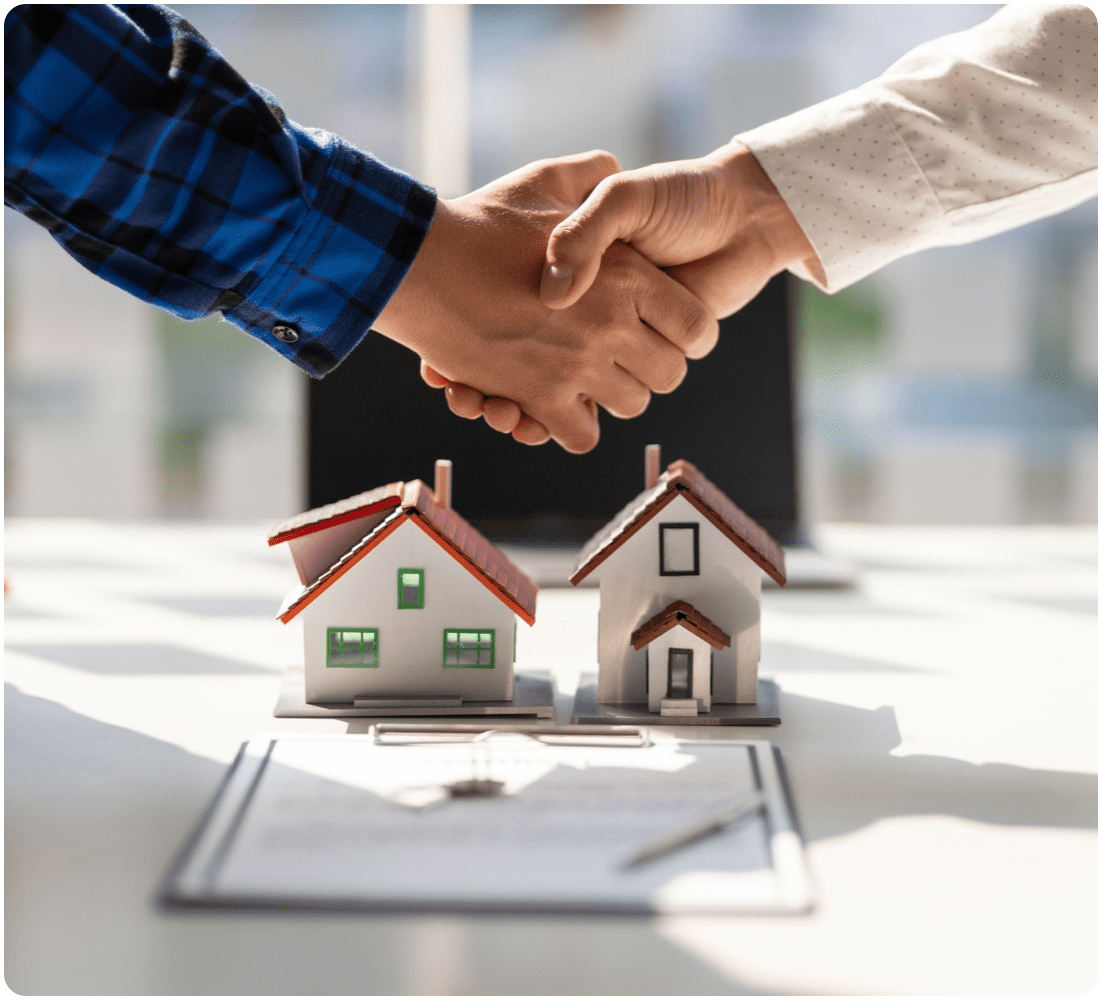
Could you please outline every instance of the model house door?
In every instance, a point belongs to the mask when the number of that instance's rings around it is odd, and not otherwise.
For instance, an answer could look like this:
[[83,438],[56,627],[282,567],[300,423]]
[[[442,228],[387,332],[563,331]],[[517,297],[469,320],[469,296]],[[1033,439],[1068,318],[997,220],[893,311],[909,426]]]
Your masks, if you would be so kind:
[[692,698],[693,651],[688,649],[670,648],[668,654],[668,676],[667,697],[671,699],[687,699]]

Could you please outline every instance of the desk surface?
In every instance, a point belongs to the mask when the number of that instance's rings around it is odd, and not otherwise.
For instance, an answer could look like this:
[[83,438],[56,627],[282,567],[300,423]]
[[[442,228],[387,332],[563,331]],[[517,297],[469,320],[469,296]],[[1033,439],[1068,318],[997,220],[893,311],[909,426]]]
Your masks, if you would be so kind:
[[[152,904],[155,887],[243,741],[258,731],[359,732],[363,723],[271,718],[282,669],[301,655],[299,631],[272,618],[293,577],[286,553],[265,548],[265,526],[176,526],[45,520],[9,522],[6,535],[6,905],[6,982],[22,994],[393,994],[1082,993],[1095,985],[1097,952],[1096,531],[1092,528],[900,528],[832,526],[817,532],[822,549],[857,566],[858,586],[846,591],[771,591],[764,597],[762,674],[779,681],[783,724],[773,731],[731,729],[723,736],[769,737],[781,747],[789,767],[821,904],[811,916],[794,918],[591,919],[165,914]],[[596,590],[542,589],[536,626],[517,639],[520,668],[554,674],[560,718],[565,720],[578,674],[595,670]]]

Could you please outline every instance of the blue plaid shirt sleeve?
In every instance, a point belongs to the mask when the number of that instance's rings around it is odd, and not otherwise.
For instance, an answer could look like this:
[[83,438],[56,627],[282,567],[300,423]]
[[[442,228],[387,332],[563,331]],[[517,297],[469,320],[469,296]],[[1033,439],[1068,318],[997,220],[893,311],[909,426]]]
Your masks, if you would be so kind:
[[290,122],[270,94],[245,82],[195,29],[172,10],[156,5],[23,5],[12,10],[5,20],[5,202],[45,228],[81,265],[121,288],[186,320],[217,312],[318,377],[333,369],[362,339],[407,272],[431,224],[436,194],[332,134]]

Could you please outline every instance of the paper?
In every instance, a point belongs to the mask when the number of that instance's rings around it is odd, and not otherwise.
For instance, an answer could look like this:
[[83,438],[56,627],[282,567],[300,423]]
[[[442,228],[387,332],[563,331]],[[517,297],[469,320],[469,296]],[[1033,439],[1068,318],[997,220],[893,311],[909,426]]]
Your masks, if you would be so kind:
[[[806,907],[811,896],[771,746],[763,741],[668,741],[644,747],[549,746],[520,735],[499,734],[475,742],[393,746],[377,744],[371,736],[287,737],[254,740],[239,760],[195,845],[170,883],[168,897],[175,902],[254,901],[261,904],[305,900],[377,907],[608,910],[780,910]],[[759,818],[626,872],[622,864],[649,841],[703,819],[755,791],[762,791],[767,806]],[[457,798],[448,790],[472,779],[500,794]],[[777,850],[788,836],[796,848],[779,872]]]

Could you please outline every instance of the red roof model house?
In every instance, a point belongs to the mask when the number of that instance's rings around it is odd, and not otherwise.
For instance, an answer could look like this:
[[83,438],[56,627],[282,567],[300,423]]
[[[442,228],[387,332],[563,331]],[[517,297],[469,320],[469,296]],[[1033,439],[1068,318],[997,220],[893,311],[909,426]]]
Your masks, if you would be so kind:
[[435,492],[419,480],[393,483],[283,521],[269,533],[269,545],[288,543],[301,584],[288,595],[278,615],[283,622],[302,617],[305,648],[305,701],[308,705],[345,706],[366,710],[352,714],[467,714],[472,705],[508,707],[514,697],[514,659],[516,618],[534,624],[537,586],[450,507],[451,462],[437,462]]
[[[741,724],[775,722],[775,705],[761,711],[759,677],[761,571],[785,585],[784,552],[770,536],[690,463],[676,460],[661,474],[658,446],[647,448],[646,489],[584,546],[570,580],[575,585],[594,573],[600,584],[597,702],[582,710],[576,701],[575,722],[633,718],[644,712],[654,721]],[[608,706],[631,708],[615,712]]]

